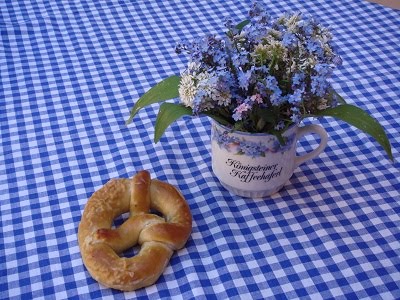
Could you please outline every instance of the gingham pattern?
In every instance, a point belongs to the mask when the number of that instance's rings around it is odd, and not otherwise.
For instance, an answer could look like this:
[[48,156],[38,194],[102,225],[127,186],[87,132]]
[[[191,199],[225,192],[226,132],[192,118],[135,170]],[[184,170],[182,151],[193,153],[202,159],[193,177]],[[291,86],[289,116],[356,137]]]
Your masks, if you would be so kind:
[[[0,99],[0,299],[129,299],[133,298],[232,299],[291,298],[334,299],[400,299],[400,175],[398,162],[391,163],[378,144],[367,136],[343,123],[328,118],[320,121],[330,135],[328,147],[319,157],[300,166],[284,188],[270,200],[250,200],[237,197],[224,190],[212,173],[210,164],[209,119],[186,119],[175,122],[156,146],[152,141],[157,105],[142,111],[128,128],[124,123],[134,102],[145,91],[161,79],[180,72],[186,64],[185,58],[174,54],[174,46],[177,41],[210,32],[222,33],[224,17],[230,16],[239,22],[246,17],[248,1],[231,0],[165,1],[92,0],[30,1],[2,0],[0,4],[1,12],[0,68],[1,72]],[[150,169],[152,175],[179,187],[189,203],[194,219],[192,235],[185,248],[176,253],[156,285],[130,293],[123,293],[103,287],[93,280],[83,265],[77,242],[77,229],[86,199],[112,177],[130,177],[140,169]],[[344,62],[343,67],[336,72],[335,87],[347,100],[367,110],[382,123],[389,135],[395,158],[399,161],[400,95],[400,12],[361,0],[313,1],[292,0],[269,3],[272,15],[288,10],[308,11],[333,28]],[[311,137],[299,142],[299,152],[311,149],[317,142]]]

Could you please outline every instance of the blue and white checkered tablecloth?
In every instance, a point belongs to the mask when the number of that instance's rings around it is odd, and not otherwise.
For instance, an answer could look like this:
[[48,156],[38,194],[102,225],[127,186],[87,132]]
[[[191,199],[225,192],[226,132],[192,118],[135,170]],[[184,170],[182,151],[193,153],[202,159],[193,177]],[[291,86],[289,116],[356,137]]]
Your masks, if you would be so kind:
[[[210,154],[210,121],[206,118],[184,118],[173,124],[157,145],[152,142],[157,105],[142,110],[130,126],[124,126],[132,105],[143,93],[157,82],[184,69],[187,61],[174,53],[174,45],[183,38],[188,39],[207,33],[222,33],[224,20],[228,15],[239,22],[245,18],[248,8],[248,0],[166,0],[162,1],[126,0],[2,0],[0,4],[0,75],[0,299],[130,299],[134,298],[221,299],[303,298],[322,299],[400,299],[400,79],[400,11],[361,0],[267,1],[273,16],[288,10],[309,12],[334,31],[345,64],[335,73],[334,86],[347,100],[369,111],[386,128],[396,162],[391,162],[377,143],[359,131],[331,118],[309,121],[324,125],[330,137],[328,147],[319,157],[300,166],[282,191],[265,200],[253,200],[237,197],[224,190],[212,172]],[[179,187],[189,203],[193,216],[193,230],[186,247],[175,253],[161,278],[152,286],[128,294],[101,286],[91,277],[82,262],[77,240],[77,228],[88,197],[111,178],[132,176],[140,169],[149,169],[152,175]],[[299,141],[299,151],[310,150],[317,142],[312,137]]]

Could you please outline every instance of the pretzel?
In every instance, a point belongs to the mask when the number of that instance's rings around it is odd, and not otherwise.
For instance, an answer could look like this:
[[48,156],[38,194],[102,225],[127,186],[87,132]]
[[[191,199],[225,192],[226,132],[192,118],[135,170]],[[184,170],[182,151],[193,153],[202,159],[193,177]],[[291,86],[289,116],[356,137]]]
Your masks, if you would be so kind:
[[[151,178],[147,171],[141,171],[131,179],[112,179],[90,197],[85,207],[78,231],[78,240],[83,261],[90,274],[95,280],[108,287],[124,291],[131,291],[154,284],[162,274],[174,251],[183,248],[190,235],[192,226],[192,218],[189,207],[180,192],[170,184]],[[118,254],[137,244],[141,245],[140,253],[130,258],[120,257]],[[112,222],[117,216],[130,211],[130,216],[122,225],[115,229],[111,229]],[[161,213],[165,218],[150,213],[151,209]]]

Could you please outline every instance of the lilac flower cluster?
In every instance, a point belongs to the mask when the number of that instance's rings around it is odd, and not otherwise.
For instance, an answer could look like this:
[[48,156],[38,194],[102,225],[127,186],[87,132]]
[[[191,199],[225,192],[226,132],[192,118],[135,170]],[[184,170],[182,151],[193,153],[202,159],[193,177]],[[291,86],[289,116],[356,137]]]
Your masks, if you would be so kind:
[[299,123],[303,117],[336,105],[336,101],[329,80],[334,69],[341,64],[341,59],[335,52],[331,44],[332,36],[329,30],[318,23],[310,16],[301,14],[286,14],[277,18],[273,18],[267,14],[267,8],[262,2],[254,1],[249,12],[249,23],[243,27],[235,26],[233,20],[228,20],[224,23],[228,30],[223,38],[211,35],[178,44],[176,48],[177,53],[185,52],[189,54],[189,66],[181,75],[179,90],[181,100],[184,105],[191,107],[196,115],[206,113],[236,130],[255,132],[275,133],[284,130],[294,123]]

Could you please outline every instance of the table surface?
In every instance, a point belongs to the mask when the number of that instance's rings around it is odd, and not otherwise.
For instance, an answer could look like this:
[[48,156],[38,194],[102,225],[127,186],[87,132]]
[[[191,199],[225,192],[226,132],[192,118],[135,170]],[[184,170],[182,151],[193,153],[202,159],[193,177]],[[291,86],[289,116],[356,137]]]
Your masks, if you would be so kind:
[[[400,143],[400,11],[359,0],[269,1],[270,13],[275,16],[287,10],[309,12],[334,31],[344,64],[335,72],[334,87],[347,101],[369,111],[384,127],[392,145],[395,162],[390,161],[379,144],[358,130],[332,118],[308,121],[325,127],[329,135],[328,147],[320,156],[300,166],[281,191],[267,199],[257,200],[245,199],[231,194],[223,188],[211,170],[210,145],[210,120],[206,118],[183,118],[169,128],[158,144],[153,144],[154,122],[159,106],[155,105],[140,112],[131,125],[124,125],[130,109],[139,96],[159,81],[184,69],[187,57],[175,55],[174,47],[177,42],[208,33],[224,34],[223,20],[228,16],[239,22],[247,17],[248,1],[238,0],[189,1],[185,0],[151,1],[106,0],[14,1],[1,1],[0,84],[0,299],[25,299],[122,299],[129,298],[236,299],[286,298],[339,299],[400,299],[400,188],[399,155]],[[193,217],[193,230],[185,248],[175,253],[165,271],[155,285],[132,292],[125,293],[104,287],[91,278],[82,262],[77,240],[77,230],[87,198],[111,178],[128,177],[143,169],[150,170],[151,175],[179,187],[190,206]],[[299,141],[298,152],[310,150],[317,142],[312,136]]]

